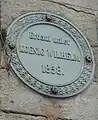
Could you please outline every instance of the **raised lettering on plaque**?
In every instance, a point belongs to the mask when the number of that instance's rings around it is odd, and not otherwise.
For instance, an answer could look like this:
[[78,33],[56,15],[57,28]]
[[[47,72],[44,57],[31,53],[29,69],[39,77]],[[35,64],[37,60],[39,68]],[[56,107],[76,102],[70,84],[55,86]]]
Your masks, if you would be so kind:
[[94,69],[94,59],[92,51],[89,44],[86,39],[76,27],[67,20],[53,14],[51,14],[51,19],[48,19],[47,16],[50,13],[42,13],[38,12],[40,13],[29,13],[24,15],[19,18],[16,19],[9,28],[8,31],[8,37],[11,37],[12,41],[14,41],[16,45],[16,49],[12,51],[12,60],[11,65],[16,74],[20,77],[19,78],[29,86],[35,90],[46,95],[54,97],[66,97],[74,95],[78,93],[84,89],[87,85],[91,79]]

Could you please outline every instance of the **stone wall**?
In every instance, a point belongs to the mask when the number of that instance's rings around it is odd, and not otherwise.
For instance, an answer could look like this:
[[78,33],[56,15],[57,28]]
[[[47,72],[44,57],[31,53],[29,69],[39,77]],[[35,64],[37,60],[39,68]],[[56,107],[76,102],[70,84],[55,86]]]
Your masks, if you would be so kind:
[[0,54],[0,120],[98,120],[98,38],[97,34],[98,20],[98,1],[96,0],[43,0],[1,0],[1,28],[5,28],[6,29],[15,18],[24,13],[30,12],[33,11],[44,11],[54,13],[68,19],[69,20],[74,24],[81,30],[88,40],[94,52],[96,65],[96,70],[94,80],[92,84],[85,90],[81,93],[73,97],[72,97],[65,99],[59,99],[49,98],[38,93],[34,91],[24,84],[21,80],[17,78],[15,74],[10,69],[10,74],[8,74],[8,72],[6,68],[5,60],[5,56],[1,49]]

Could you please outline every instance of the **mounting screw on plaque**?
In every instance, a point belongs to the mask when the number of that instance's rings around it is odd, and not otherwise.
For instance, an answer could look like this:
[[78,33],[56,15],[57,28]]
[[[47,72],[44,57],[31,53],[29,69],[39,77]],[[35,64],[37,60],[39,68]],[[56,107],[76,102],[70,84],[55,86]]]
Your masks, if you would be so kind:
[[46,15],[46,20],[50,22],[52,20],[52,16],[49,14]]
[[92,60],[90,56],[86,56],[85,59],[89,64]]
[[55,87],[51,87],[51,94],[52,94],[56,95],[58,92],[57,88]]
[[12,51],[15,47],[15,43],[14,42],[10,42],[9,45],[9,47]]

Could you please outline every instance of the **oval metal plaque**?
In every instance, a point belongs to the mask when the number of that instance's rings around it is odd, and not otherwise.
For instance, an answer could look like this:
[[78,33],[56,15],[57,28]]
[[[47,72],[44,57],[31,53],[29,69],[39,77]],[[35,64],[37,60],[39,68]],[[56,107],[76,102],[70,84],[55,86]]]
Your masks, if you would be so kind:
[[45,95],[62,98],[64,97],[68,97],[76,94],[80,92],[89,85],[89,84],[93,78],[94,70],[94,59],[92,51],[89,44],[86,39],[76,27],[71,23],[67,20],[60,17],[56,15],[44,12],[40,12],[36,13],[28,13],[21,16],[14,21],[10,26],[7,33],[8,39],[10,43],[10,48],[12,48],[11,60],[11,64],[12,68],[19,78],[30,87],[39,92]]

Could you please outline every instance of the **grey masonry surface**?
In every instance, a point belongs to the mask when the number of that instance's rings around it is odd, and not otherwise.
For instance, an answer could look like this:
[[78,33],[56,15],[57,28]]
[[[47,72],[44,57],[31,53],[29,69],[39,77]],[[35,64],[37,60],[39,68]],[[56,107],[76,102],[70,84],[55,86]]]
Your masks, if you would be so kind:
[[61,2],[59,3],[70,4],[75,6],[79,6],[84,7],[89,9],[98,10],[98,1],[96,0],[48,0],[48,1]]
[[[98,1],[96,0],[84,0],[1,0],[1,27],[7,29],[7,28],[15,18],[24,13],[30,12],[33,11],[44,11],[54,13],[68,19],[80,29],[86,37],[92,47],[94,53],[96,66],[96,70],[95,74],[94,81],[90,86],[81,93],[75,96],[65,99],[57,99],[49,98],[38,93],[34,91],[24,84],[21,80],[17,78],[13,71],[11,69],[9,77],[7,70],[3,67],[1,67],[0,72],[0,120],[98,120],[98,39],[97,35],[98,17]],[[4,52],[0,52],[0,66],[5,66],[5,57],[3,53]]]

